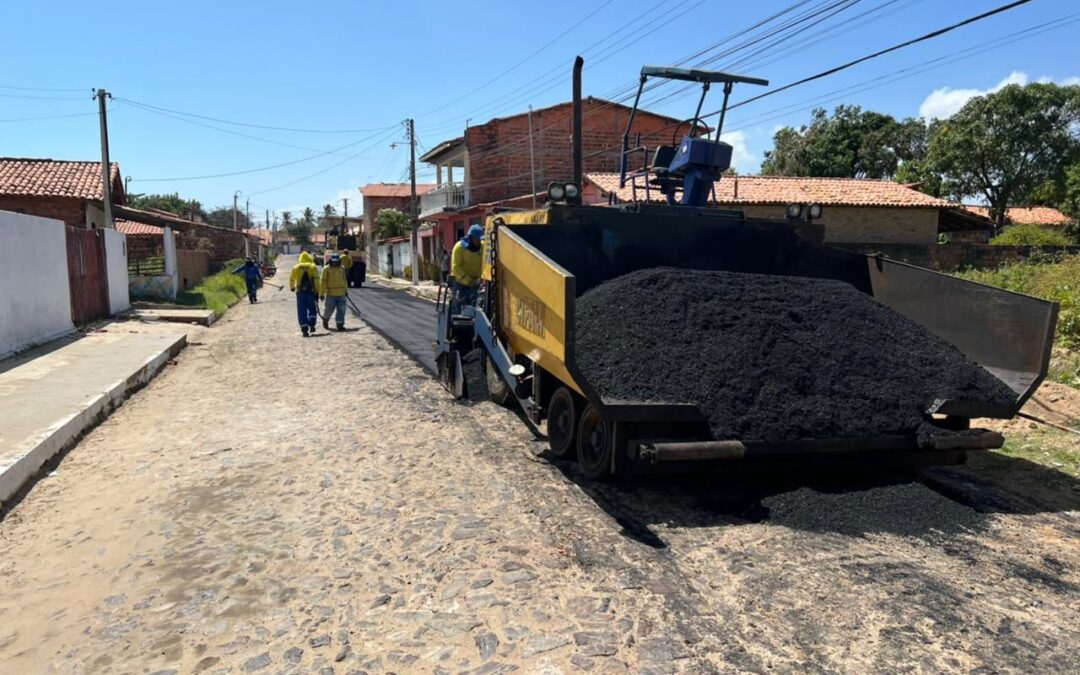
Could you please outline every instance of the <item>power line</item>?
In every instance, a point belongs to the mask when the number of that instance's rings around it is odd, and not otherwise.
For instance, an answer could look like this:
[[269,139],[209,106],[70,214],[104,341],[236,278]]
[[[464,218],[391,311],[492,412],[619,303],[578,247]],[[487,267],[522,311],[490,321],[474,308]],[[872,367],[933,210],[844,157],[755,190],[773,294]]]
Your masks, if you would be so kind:
[[[78,113],[59,115],[53,115],[30,117],[16,118],[0,119],[0,123],[28,122],[35,121],[49,120],[69,118],[89,116],[98,116],[99,112],[94,112]],[[109,112],[115,109],[113,108],[109,108]]]
[[375,147],[379,144],[389,139],[390,135],[395,131],[395,127],[391,127],[385,134],[371,145],[364,148],[354,155],[350,156],[323,169],[303,177],[275,187],[248,193],[251,196],[259,195],[277,191],[292,186],[323,174],[347,162],[357,158],[365,152]]
[[472,90],[418,117],[424,117],[453,105],[475,94],[519,67],[533,58],[572,31],[584,24],[595,15],[611,4],[615,0],[606,0],[601,5],[558,35],[516,63]]
[[23,99],[35,100],[68,101],[83,101],[87,99],[84,97],[71,97],[49,96],[13,94],[0,93],[0,97],[6,98]]
[[189,124],[221,132],[270,144],[313,152],[331,154],[342,154],[335,151],[328,151],[266,138],[216,126],[153,109],[138,103],[118,97],[114,99],[149,113],[169,118]]
[[[309,161],[331,154],[335,154],[364,142],[382,134],[374,134],[329,151],[322,152],[315,155],[273,165],[224,173],[195,176],[163,178],[132,178],[132,182],[161,182],[186,181],[225,177],[261,172],[298,164]],[[384,132],[396,129],[397,124],[383,129]]]
[[383,130],[379,128],[355,129],[306,129],[238,122],[199,114],[180,111],[118,97],[115,99],[158,111],[191,117],[237,126],[289,132],[325,134],[364,133],[377,132]]
[[8,85],[0,85],[0,89],[20,90],[27,91],[58,92],[83,92],[87,91],[87,88],[57,88],[35,87]]
[[[859,64],[907,47],[919,43],[935,38],[959,28],[1027,4],[1033,0],[1015,0],[1015,1],[950,25],[847,62],[837,66],[741,101],[728,107],[731,110],[790,89],[837,73]],[[705,118],[720,114],[720,110],[701,116]]]

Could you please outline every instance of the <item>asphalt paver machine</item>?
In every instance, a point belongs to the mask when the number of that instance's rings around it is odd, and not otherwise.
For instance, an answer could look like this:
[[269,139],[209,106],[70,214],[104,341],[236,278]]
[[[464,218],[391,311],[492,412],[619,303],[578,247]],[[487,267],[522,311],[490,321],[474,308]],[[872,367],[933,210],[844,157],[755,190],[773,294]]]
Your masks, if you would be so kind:
[[[528,423],[545,432],[552,455],[577,458],[581,473],[595,480],[616,473],[761,462],[786,463],[827,455],[832,460],[866,455],[915,456],[923,463],[963,462],[967,451],[1001,447],[1001,434],[968,428],[970,419],[980,417],[1011,418],[1045,377],[1058,310],[1055,304],[886,259],[824,246],[821,226],[801,221],[748,218],[744,213],[709,206],[713,186],[730,164],[732,147],[719,140],[722,121],[709,137],[698,115],[710,84],[724,86],[724,111],[734,83],[766,84],[763,80],[708,71],[643,67],[638,99],[647,79],[660,77],[702,84],[696,115],[682,125],[689,131],[670,145],[651,148],[630,141],[637,99],[623,138],[620,183],[646,199],[615,205],[582,205],[580,57],[574,68],[573,179],[567,183],[552,183],[546,208],[498,213],[486,219],[483,286],[477,306],[454,308],[447,289],[440,293],[435,353],[440,379],[457,398],[483,387],[494,401],[519,407]],[[575,303],[581,295],[606,281],[640,269],[669,267],[831,279],[845,282],[947,341],[1011,389],[1015,396],[1009,403],[963,400],[937,400],[925,416],[960,432],[938,435],[885,433],[863,438],[812,437],[774,443],[713,436],[692,390],[676,401],[620,401],[584,375],[576,359]],[[639,155],[646,158],[638,169],[629,168]],[[648,201],[655,190],[666,204]],[[482,361],[483,371],[468,366]]]

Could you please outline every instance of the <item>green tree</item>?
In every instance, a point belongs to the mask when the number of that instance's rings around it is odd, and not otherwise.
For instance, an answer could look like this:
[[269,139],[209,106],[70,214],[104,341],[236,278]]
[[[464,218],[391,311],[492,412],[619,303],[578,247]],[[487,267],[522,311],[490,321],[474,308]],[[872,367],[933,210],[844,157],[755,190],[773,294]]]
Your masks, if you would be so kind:
[[291,211],[283,211],[282,214],[283,227],[287,229],[288,227],[292,225],[292,219],[293,215]]
[[128,194],[128,205],[134,208],[143,209],[155,209],[169,212],[181,216],[187,216],[194,211],[195,217],[206,219],[207,215],[202,206],[197,200],[181,198],[178,193],[171,194]]
[[327,203],[322,208],[322,217],[327,220],[337,215],[337,211],[333,204]]
[[305,224],[312,225],[315,221],[315,215],[313,210],[309,207],[305,207],[301,219]]
[[959,200],[978,195],[989,203],[991,217],[999,231],[1005,223],[1006,207],[1024,202],[1040,186],[1064,172],[1064,165],[1077,152],[1080,117],[1080,86],[1065,87],[1048,83],[1034,83],[1025,86],[1010,85],[994,93],[972,99],[955,115],[941,123],[930,144],[928,160],[942,176],[944,192]]
[[[234,228],[234,209],[230,206],[219,206],[208,213],[205,218],[206,222],[212,225],[230,229]],[[244,211],[241,209],[236,211],[236,221],[240,229],[247,229],[253,227],[249,222]]]
[[375,219],[373,227],[373,233],[376,239],[380,240],[403,235],[409,227],[409,216],[396,209],[389,208],[379,210]]
[[1071,165],[1064,173],[1062,196],[1059,206],[1064,213],[1075,220],[1080,221],[1080,161]]
[[810,123],[799,128],[784,127],[774,134],[774,149],[766,152],[761,173],[777,175],[876,178],[893,178],[902,164],[925,158],[927,147],[927,128],[921,120],[910,118],[898,121],[890,115],[863,110],[858,106],[839,105],[831,115],[822,107],[813,111]]

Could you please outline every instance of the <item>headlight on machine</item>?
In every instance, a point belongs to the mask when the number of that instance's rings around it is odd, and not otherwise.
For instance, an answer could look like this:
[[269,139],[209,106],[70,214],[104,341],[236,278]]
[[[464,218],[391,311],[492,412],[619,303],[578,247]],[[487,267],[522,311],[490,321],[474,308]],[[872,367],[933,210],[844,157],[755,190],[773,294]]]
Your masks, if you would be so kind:
[[562,202],[566,197],[567,190],[566,189],[567,186],[561,183],[553,182],[549,184],[547,192],[549,201],[556,202]]

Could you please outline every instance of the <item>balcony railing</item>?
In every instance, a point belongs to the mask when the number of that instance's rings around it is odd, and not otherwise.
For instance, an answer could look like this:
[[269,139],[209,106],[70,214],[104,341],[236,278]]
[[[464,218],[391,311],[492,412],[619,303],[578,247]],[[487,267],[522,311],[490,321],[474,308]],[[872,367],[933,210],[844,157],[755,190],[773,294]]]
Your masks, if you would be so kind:
[[458,184],[445,184],[420,196],[420,217],[428,216],[449,209],[458,209],[468,206],[468,191],[464,185]]

